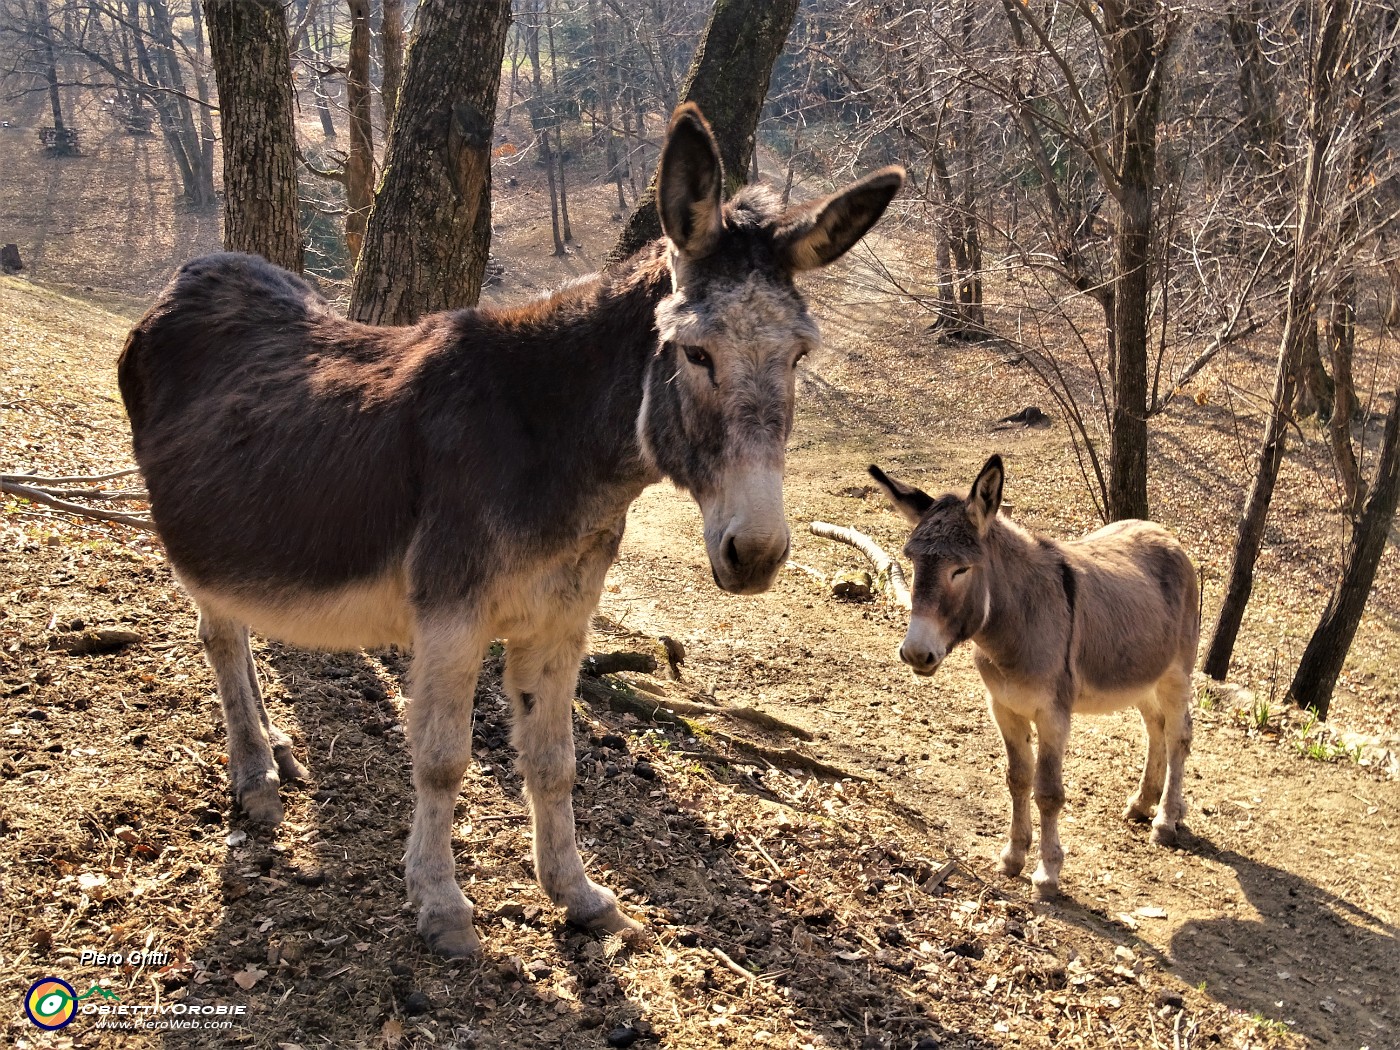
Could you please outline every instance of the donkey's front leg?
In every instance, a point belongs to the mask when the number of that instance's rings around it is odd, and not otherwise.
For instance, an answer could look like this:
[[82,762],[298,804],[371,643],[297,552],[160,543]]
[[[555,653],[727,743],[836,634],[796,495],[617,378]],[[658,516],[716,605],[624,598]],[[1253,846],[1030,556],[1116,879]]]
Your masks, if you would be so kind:
[[1058,819],[1065,800],[1062,775],[1063,760],[1070,726],[1070,706],[1057,698],[1056,702],[1038,712],[1036,719],[1037,738],[1037,763],[1034,787],[1035,800],[1040,813],[1040,862],[1032,877],[1034,895],[1038,900],[1058,896],[1063,853],[1058,830]]
[[518,752],[517,767],[523,776],[533,824],[535,871],[540,884],[552,901],[565,909],[567,919],[574,924],[607,932],[638,935],[644,928],[621,912],[614,894],[587,878],[577,846],[571,793],[575,781],[576,763],[572,726],[572,708],[580,661],[585,650],[587,614],[581,623],[568,625],[559,637],[548,639],[509,639],[504,684],[514,706],[513,743]]
[[441,616],[421,626],[415,646],[412,698],[409,703],[408,717],[415,791],[415,811],[405,859],[405,882],[410,899],[418,905],[418,931],[435,953],[451,958],[467,956],[477,950],[480,941],[473,924],[473,908],[457,884],[452,846],[453,813],[471,753],[471,723],[474,693],[485,641],[478,623]]
[[1021,873],[1032,836],[1030,805],[1034,759],[1031,736],[1031,721],[990,697],[991,712],[1004,740],[1008,760],[1006,780],[1012,803],[1012,813],[1008,842],[1000,856],[998,870],[1001,874],[1014,877]]

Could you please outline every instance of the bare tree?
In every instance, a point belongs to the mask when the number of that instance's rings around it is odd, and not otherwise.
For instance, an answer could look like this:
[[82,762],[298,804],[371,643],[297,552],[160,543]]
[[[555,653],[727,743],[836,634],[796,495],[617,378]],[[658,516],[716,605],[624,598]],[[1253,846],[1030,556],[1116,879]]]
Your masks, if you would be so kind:
[[345,181],[347,210],[345,232],[347,245],[352,263],[360,255],[373,194],[374,158],[370,73],[370,0],[349,0],[351,28],[346,76],[346,86],[349,122],[349,147],[345,167]]

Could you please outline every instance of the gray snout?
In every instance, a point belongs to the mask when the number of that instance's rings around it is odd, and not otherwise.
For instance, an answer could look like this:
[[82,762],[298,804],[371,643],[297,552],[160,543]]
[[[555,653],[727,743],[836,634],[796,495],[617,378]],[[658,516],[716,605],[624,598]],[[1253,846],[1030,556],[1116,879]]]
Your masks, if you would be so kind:
[[932,675],[947,654],[948,648],[942,631],[927,614],[916,614],[912,618],[905,638],[899,650],[900,658],[917,674],[924,676]]
[[930,676],[935,672],[941,661],[941,655],[937,655],[928,649],[917,645],[913,645],[906,639],[899,649],[899,655],[902,661],[909,665],[914,672],[922,676]]
[[790,535],[785,526],[778,535],[768,532],[759,533],[732,527],[723,534],[715,548],[709,552],[715,583],[725,591],[736,594],[757,594],[769,589],[790,552]]

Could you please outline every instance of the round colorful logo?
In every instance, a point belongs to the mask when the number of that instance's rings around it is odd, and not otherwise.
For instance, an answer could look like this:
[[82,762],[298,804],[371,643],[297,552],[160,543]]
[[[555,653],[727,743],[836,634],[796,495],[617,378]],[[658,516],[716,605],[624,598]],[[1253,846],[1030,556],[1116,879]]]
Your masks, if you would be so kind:
[[37,1026],[46,1030],[54,1030],[62,1028],[71,1022],[76,1012],[76,992],[70,984],[58,978],[46,977],[33,984],[27,993],[25,1006],[28,1017]]

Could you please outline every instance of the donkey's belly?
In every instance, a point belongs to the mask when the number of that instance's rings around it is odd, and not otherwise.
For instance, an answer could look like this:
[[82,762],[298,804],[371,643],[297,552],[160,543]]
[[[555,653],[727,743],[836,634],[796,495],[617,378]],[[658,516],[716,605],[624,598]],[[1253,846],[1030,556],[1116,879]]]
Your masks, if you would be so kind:
[[1154,685],[1118,689],[1085,687],[1076,698],[1073,709],[1074,714],[1104,714],[1132,708],[1139,708],[1145,706],[1155,706],[1157,702]]
[[197,603],[248,625],[253,631],[261,636],[304,648],[338,651],[380,647],[391,644],[409,646],[413,639],[414,617],[402,571],[396,568],[380,576],[322,590],[290,589],[264,594],[239,593],[203,586],[185,586]]

